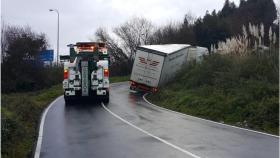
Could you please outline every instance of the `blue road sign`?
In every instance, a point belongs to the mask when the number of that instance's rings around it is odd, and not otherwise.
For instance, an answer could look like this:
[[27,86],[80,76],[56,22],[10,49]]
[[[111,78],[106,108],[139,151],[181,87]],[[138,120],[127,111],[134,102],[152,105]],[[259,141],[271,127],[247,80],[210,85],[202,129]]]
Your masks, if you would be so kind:
[[54,55],[54,51],[52,50],[43,50],[45,51],[41,51],[39,55],[39,59],[44,62],[45,61],[51,61],[49,62],[53,61]]

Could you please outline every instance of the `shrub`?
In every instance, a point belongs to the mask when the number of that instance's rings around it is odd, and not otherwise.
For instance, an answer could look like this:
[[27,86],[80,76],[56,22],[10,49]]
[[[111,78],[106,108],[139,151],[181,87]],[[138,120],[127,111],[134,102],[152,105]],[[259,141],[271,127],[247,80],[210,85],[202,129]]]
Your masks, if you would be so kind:
[[220,122],[224,122],[238,126],[278,134],[279,129],[278,125],[279,121],[278,114],[278,105],[279,93],[278,80],[279,78],[278,73],[279,69],[275,66],[280,64],[274,58],[278,55],[272,56],[265,54],[252,54],[244,57],[232,55],[226,55],[214,54],[207,57],[200,63],[191,63],[187,65],[179,72],[175,78],[175,80],[170,82],[157,93],[148,97],[152,102],[170,109],[189,114],[209,119]]

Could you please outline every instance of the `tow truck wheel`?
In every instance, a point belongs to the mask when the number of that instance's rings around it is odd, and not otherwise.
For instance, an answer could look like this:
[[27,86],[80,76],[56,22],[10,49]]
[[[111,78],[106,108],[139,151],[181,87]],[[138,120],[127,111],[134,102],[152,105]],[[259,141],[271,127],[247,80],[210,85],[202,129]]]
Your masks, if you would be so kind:
[[65,105],[69,105],[70,103],[70,99],[66,96],[64,96],[65,104]]
[[106,96],[103,100],[104,103],[108,103],[109,101],[109,92],[107,92]]
[[104,103],[108,103],[109,101],[109,97],[106,97],[103,101]]

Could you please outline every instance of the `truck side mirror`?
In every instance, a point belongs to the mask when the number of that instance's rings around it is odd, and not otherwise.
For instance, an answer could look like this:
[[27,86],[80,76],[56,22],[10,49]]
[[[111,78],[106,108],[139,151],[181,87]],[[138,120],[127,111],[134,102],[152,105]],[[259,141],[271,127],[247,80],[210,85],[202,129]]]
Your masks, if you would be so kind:
[[65,62],[70,60],[70,55],[60,55],[60,60],[61,62]]

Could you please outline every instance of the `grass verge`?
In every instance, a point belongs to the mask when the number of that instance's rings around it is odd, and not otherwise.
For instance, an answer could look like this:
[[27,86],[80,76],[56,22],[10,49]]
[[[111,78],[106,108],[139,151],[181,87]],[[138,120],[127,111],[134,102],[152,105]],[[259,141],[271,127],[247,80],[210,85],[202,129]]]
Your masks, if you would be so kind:
[[5,158],[31,157],[33,144],[36,142],[37,136],[37,129],[41,114],[45,108],[50,102],[60,95],[63,94],[62,91],[61,85],[57,85],[50,88],[34,92],[5,94],[2,94],[1,103],[2,106],[1,111],[1,129],[2,137],[1,141],[2,145],[1,156]]
[[176,79],[160,89],[158,93],[146,96],[148,100],[157,105],[176,111],[195,116],[237,126],[279,135],[279,107],[278,64],[278,57],[272,57],[265,55],[254,55],[246,57],[240,57],[216,55],[213,55],[206,58],[203,62],[199,63],[187,65],[176,77]]
[[[37,138],[38,132],[37,130],[42,112],[55,98],[63,94],[62,85],[61,84],[50,87],[51,88],[33,92],[20,93],[2,94],[1,103],[1,131],[2,135],[1,144],[2,142],[1,157],[4,158],[26,158],[32,156],[32,149]],[[126,81],[129,79],[129,76],[119,76],[117,77],[111,77],[110,80],[111,83]]]
[[110,78],[110,83],[122,82],[127,81],[130,79],[130,75],[126,76],[115,76]]

